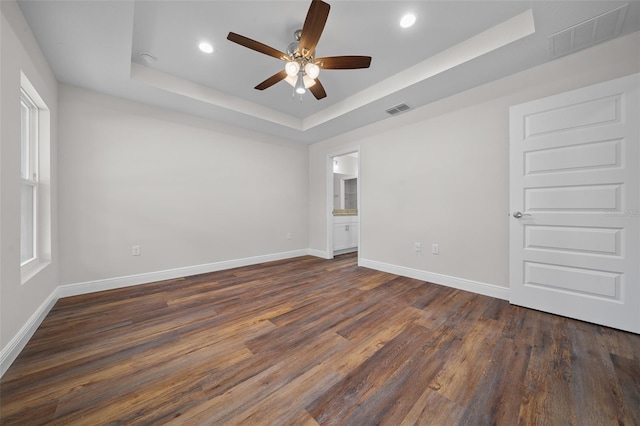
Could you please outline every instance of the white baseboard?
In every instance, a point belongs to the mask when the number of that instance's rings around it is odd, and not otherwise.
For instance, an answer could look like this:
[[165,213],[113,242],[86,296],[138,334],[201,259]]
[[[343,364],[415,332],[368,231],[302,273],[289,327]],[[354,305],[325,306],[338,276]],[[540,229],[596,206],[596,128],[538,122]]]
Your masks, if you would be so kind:
[[358,265],[364,267],[420,280],[450,287],[467,291],[492,297],[505,300],[509,300],[509,289],[505,287],[444,275],[421,270],[360,258]]
[[0,352],[0,377],[2,377],[24,348],[59,298],[57,287],[39,307],[19,331]]
[[270,254],[192,266],[140,274],[62,285],[58,287],[59,298],[66,297],[120,288],[166,280],[218,271],[273,261],[303,256],[309,254],[308,249],[302,249],[293,251]]
[[325,259],[329,259],[333,258],[332,253],[330,254],[329,252],[312,249],[308,249],[306,254],[313,256]]
[[333,253],[334,257],[337,256],[344,254],[346,254],[355,252],[359,251],[357,247],[353,247],[351,248],[343,249],[339,250],[335,250]]

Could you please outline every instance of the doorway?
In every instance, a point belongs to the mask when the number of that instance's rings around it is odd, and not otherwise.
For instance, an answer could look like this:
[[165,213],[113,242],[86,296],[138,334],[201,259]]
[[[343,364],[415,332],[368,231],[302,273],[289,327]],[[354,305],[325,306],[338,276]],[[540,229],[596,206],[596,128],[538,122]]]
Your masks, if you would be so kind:
[[342,151],[328,155],[327,183],[327,257],[332,258],[336,255],[348,253],[359,252],[360,241],[360,157],[359,149]]

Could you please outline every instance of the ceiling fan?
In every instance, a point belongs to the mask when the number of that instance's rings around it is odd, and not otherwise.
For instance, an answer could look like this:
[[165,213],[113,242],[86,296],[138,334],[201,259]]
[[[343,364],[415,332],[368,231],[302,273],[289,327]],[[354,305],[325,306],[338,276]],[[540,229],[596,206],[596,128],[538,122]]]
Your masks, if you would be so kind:
[[294,35],[296,40],[289,45],[286,53],[254,40],[232,32],[228,34],[227,39],[248,48],[283,61],[287,62],[284,69],[268,78],[256,86],[256,90],[264,90],[283,80],[294,86],[295,92],[301,95],[305,93],[308,88],[318,101],[326,96],[326,92],[318,78],[320,69],[354,69],[369,68],[371,61],[371,56],[340,56],[316,58],[314,55],[316,46],[320,38],[328,17],[330,5],[320,0],[312,0],[302,29],[295,32]]

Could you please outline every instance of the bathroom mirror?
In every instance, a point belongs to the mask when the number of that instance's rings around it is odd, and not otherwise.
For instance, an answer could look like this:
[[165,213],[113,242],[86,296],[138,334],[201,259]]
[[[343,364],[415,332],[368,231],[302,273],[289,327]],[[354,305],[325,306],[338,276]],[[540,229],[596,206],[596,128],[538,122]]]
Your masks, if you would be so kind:
[[334,207],[334,212],[342,213],[346,211],[350,214],[357,214],[358,198],[357,190],[358,168],[358,160],[357,153],[353,153],[333,158]]

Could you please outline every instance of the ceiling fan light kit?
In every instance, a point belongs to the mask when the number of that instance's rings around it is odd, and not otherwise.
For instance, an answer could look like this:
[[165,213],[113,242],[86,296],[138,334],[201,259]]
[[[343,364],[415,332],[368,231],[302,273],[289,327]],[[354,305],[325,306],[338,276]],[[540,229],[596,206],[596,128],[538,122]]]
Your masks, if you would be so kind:
[[298,78],[295,87],[295,91],[296,93],[301,95],[305,93],[306,89],[304,83],[304,72],[301,70],[298,75]]
[[314,53],[329,14],[330,5],[320,0],[312,0],[302,29],[294,33],[295,41],[289,44],[285,53],[259,42],[232,32],[229,33],[227,39],[248,48],[286,62],[284,69],[263,81],[254,88],[258,90],[263,90],[283,80],[294,86],[295,93],[302,95],[309,89],[317,100],[326,97],[326,93],[318,77],[321,69],[354,69],[369,68],[372,57],[366,56],[343,56],[320,58],[315,58]]

